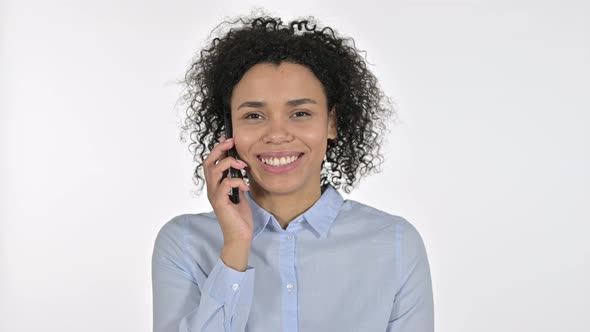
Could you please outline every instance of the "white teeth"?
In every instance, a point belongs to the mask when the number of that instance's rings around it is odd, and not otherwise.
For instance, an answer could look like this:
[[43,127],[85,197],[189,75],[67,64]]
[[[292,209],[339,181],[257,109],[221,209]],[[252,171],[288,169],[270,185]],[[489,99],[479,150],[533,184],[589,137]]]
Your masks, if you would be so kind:
[[261,160],[266,164],[268,164],[276,167],[279,166],[283,166],[289,164],[293,162],[299,158],[299,156],[289,156],[291,157],[271,158],[266,158],[260,157]]

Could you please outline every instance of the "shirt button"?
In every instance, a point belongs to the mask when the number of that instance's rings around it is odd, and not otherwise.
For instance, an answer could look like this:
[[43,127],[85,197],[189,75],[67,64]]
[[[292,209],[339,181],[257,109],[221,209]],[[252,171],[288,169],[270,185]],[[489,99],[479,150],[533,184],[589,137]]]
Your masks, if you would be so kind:
[[231,285],[233,291],[235,291],[239,290],[240,287],[239,284],[235,283],[233,285],[232,283],[232,287]]
[[289,292],[292,291],[292,290],[294,286],[292,283],[288,283],[286,286],[286,287]]
[[288,234],[287,237],[288,240],[291,240],[293,236],[290,234]]

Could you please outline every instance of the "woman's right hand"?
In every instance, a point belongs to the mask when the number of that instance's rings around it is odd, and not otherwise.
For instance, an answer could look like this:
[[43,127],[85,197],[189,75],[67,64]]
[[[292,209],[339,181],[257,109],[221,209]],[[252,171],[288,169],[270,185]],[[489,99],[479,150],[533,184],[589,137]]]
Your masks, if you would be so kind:
[[[229,170],[230,166],[237,169],[243,169],[245,166],[232,157],[227,157],[227,151],[234,146],[233,138],[226,140],[223,135],[219,143],[213,148],[203,163],[205,178],[207,186],[207,195],[215,213],[222,230],[224,238],[224,245],[233,244],[243,244],[251,242],[253,235],[253,218],[251,209],[246,199],[244,194],[249,188],[242,178],[235,178],[223,177],[224,172]],[[232,187],[239,187],[239,204],[234,204],[230,199],[229,193]]]

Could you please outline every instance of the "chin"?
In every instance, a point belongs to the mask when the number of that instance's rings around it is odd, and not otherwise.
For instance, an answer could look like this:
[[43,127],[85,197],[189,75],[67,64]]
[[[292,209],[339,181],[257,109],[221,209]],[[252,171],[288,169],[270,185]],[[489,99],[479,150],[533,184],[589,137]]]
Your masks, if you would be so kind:
[[255,187],[261,191],[279,195],[292,193],[303,186],[303,183],[298,183],[292,178],[288,179],[265,179],[259,182],[251,181],[251,187],[253,182]]

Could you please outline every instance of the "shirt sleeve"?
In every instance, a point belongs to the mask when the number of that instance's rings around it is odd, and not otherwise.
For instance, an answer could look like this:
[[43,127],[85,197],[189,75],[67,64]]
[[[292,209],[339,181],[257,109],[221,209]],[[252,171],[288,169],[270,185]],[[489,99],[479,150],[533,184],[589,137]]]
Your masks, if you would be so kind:
[[235,270],[229,267],[219,258],[204,281],[202,285],[198,285],[187,263],[184,241],[182,218],[176,217],[163,226],[156,238],[152,258],[153,329],[154,332],[199,332],[203,331],[218,332],[233,332],[244,331],[248,318],[253,297],[254,279],[254,268],[248,265],[247,269],[243,272]]
[[417,230],[409,222],[405,221],[401,225],[402,231],[399,233],[401,237],[398,248],[399,256],[400,276],[401,286],[395,296],[393,308],[387,328],[387,332],[434,332],[434,319],[433,296],[431,277],[427,255],[423,241]]

